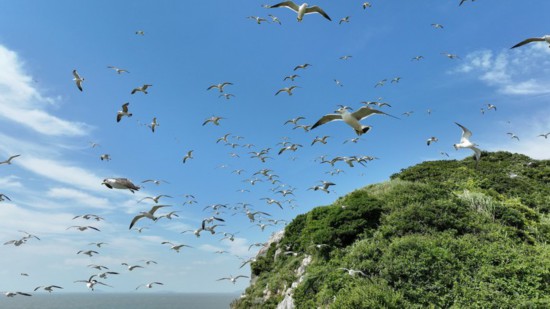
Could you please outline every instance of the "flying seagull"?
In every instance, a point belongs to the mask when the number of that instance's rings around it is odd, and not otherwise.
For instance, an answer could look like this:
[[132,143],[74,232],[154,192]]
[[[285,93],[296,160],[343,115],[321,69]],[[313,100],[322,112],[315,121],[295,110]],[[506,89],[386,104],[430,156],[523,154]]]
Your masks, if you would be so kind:
[[292,92],[295,88],[299,88],[300,87],[293,85],[295,86],[281,88],[281,89],[276,92],[275,95],[277,95],[282,92],[287,92],[290,97],[293,93]]
[[73,80],[75,81],[76,85],[81,92],[82,90],[83,92],[82,83],[84,80],[78,73],[76,69],[75,68],[72,72],[74,77]]
[[124,69],[121,69],[117,67],[113,66],[109,66],[106,68],[108,68],[112,69],[116,71],[116,73],[120,74],[123,73],[128,73],[130,72]]
[[462,134],[461,138],[460,143],[456,144],[453,145],[456,150],[460,148],[468,148],[474,151],[475,155],[476,163],[476,168],[480,159],[481,153],[480,149],[476,147],[477,145],[471,142],[470,139],[472,132],[465,127],[455,122],[455,124],[459,126],[462,130]]
[[313,129],[325,123],[337,120],[342,120],[349,125],[354,129],[357,135],[361,135],[368,132],[372,128],[369,126],[364,126],[359,123],[359,121],[370,116],[374,114],[383,114],[399,119],[382,111],[363,106],[356,111],[351,113],[344,107],[339,108],[336,112],[338,114],[328,114],[322,117],[310,128]]
[[47,286],[39,286],[34,289],[34,291],[37,291],[39,289],[44,289],[44,290],[49,292],[50,294],[53,290],[53,288],[62,289],[63,289],[62,287],[55,285],[51,285]]
[[143,201],[144,200],[149,199],[155,202],[156,203],[158,203],[160,198],[163,197],[172,198],[171,196],[162,194],[154,197],[152,197],[148,196],[143,198],[139,201],[137,202],[139,203]]
[[117,112],[117,122],[120,122],[123,116],[132,117],[133,114],[129,112],[128,108],[129,102],[127,102],[122,105],[122,110]]
[[153,288],[151,287],[155,284],[159,285],[163,285],[163,283],[159,282],[151,282],[151,283],[139,285],[136,289],[137,291],[140,287]]
[[11,163],[12,159],[16,158],[20,156],[20,154],[11,156],[6,160],[0,162],[0,166],[2,164],[13,164]]
[[151,123],[148,125],[151,129],[153,133],[155,132],[155,128],[160,125],[158,124],[157,120],[157,119],[158,118],[154,117]]
[[427,139],[427,146],[430,146],[431,143],[439,141],[438,140],[438,138],[436,137],[432,137],[434,136],[430,137],[431,138]]
[[131,94],[134,94],[139,91],[145,93],[143,94],[148,94],[147,90],[149,86],[150,87],[154,85],[148,84],[144,84],[143,86],[135,88],[131,91]]
[[330,21],[331,21],[331,18],[318,6],[310,6],[309,7],[307,3],[304,3],[299,6],[292,1],[285,1],[271,6],[270,8],[286,7],[287,8],[297,13],[297,22],[301,22],[304,16],[304,15],[316,13],[320,14],[324,17]]
[[106,186],[110,189],[125,189],[130,190],[133,194],[135,190],[136,191],[137,191],[141,188],[132,183],[129,179],[125,178],[107,178],[103,180],[102,184]]
[[223,92],[224,87],[228,85],[233,85],[233,83],[229,82],[225,82],[218,84],[214,84],[208,87],[207,90],[212,90],[210,89],[216,88],[220,91],[218,92]]
[[183,157],[183,163],[187,163],[185,162],[189,159],[192,159],[193,158],[192,154],[194,150],[191,150],[187,152],[186,156]]
[[549,48],[550,46],[550,35],[545,35],[541,37],[539,37],[529,38],[522,41],[515,45],[511,47],[511,49],[519,47],[527,44],[533,42],[545,42],[549,44]]
[[234,285],[235,284],[237,279],[242,277],[243,278],[249,278],[248,276],[240,275],[239,275],[235,277],[234,278],[231,274],[230,277],[226,277],[218,279],[215,281],[227,280],[231,281]]
[[154,205],[150,210],[146,212],[142,212],[134,217],[130,224],[129,229],[133,229],[132,228],[137,221],[143,218],[148,218],[154,221],[156,221],[158,218],[154,216],[154,213],[159,209],[164,207],[168,207],[171,205]]
[[298,65],[292,70],[295,71],[299,69],[305,69],[310,66],[312,66],[312,65],[308,63],[304,63],[306,64]]

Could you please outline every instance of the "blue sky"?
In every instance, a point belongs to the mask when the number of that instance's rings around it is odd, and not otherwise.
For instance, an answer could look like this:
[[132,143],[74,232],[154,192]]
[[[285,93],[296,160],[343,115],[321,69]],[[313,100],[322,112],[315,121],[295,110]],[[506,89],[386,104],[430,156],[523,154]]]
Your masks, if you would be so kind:
[[[249,281],[240,279],[235,285],[217,278],[249,274],[248,265],[239,270],[242,258],[252,257],[258,249],[249,245],[267,240],[270,234],[283,228],[282,224],[261,230],[240,211],[228,210],[216,216],[226,219],[219,231],[237,233],[235,241],[220,240],[224,235],[203,233],[200,238],[179,232],[200,227],[202,219],[214,215],[202,208],[219,203],[234,207],[241,203],[251,203],[250,209],[270,213],[274,219],[288,220],[317,206],[330,204],[342,195],[369,184],[387,180],[392,173],[426,160],[461,159],[472,154],[469,150],[454,151],[452,145],[460,140],[460,130],[453,122],[460,122],[474,133],[472,140],[488,151],[502,150],[523,153],[539,159],[549,159],[550,141],[536,135],[550,132],[549,82],[550,52],[547,43],[535,43],[513,50],[508,49],[525,38],[544,35],[550,24],[545,14],[550,7],[546,1],[477,1],[458,6],[458,1],[371,1],[373,7],[363,10],[359,1],[317,1],[332,18],[332,23],[317,14],[308,15],[299,23],[294,12],[284,8],[266,9],[255,1],[133,1],[55,1],[14,1],[2,3],[0,34],[0,160],[19,153],[12,165],[0,165],[0,191],[12,199],[0,203],[1,243],[24,236],[20,229],[41,237],[21,246],[1,245],[2,280],[0,291],[30,291],[40,285],[61,285],[65,291],[87,291],[85,286],[72,281],[85,279],[97,272],[85,265],[102,264],[121,274],[102,281],[113,286],[98,288],[107,292],[133,291],[137,285],[159,280],[165,284],[139,293],[162,291],[189,292],[230,292],[244,290]],[[342,142],[357,135],[344,123],[328,123],[309,132],[282,123],[299,115],[307,118],[299,123],[313,125],[322,115],[333,112],[339,103],[358,109],[362,102],[380,99],[393,105],[382,110],[401,119],[375,115],[361,122],[373,126],[356,144]],[[161,194],[174,196],[163,201],[180,216],[171,220],[139,221],[137,225],[150,227],[141,233],[127,230],[132,217],[152,206],[149,202],[137,203],[141,198]],[[314,160],[320,156],[374,156],[380,159],[351,168],[341,162],[332,167]],[[109,177],[125,177],[144,187],[134,194],[101,186],[101,180]],[[283,210],[261,198],[286,199],[274,189],[280,184],[282,189],[294,188],[293,202],[283,202]],[[233,82],[224,91],[236,95],[227,101],[208,86],[226,81]],[[159,264],[128,272],[120,263],[143,264],[142,259],[153,259]],[[335,182],[331,194],[307,189],[322,181]],[[272,184],[254,172],[270,168],[282,183]],[[277,153],[283,140],[304,145],[295,152]],[[116,112],[128,101],[133,117],[116,122]],[[268,18],[268,13],[277,16],[283,24],[267,23],[258,24],[247,16]],[[90,212],[106,218],[99,223],[71,218]],[[160,242],[169,241],[191,245],[177,254]],[[71,78],[74,68],[85,78],[81,93]],[[248,153],[272,148],[265,164]],[[74,225],[93,225],[102,232],[65,230]],[[132,88],[152,83],[149,94],[130,94]],[[211,116],[223,116],[219,126],[201,124]],[[242,145],[234,148],[215,141],[229,132],[229,142]],[[327,144],[310,145],[316,136],[330,135]],[[77,255],[78,250],[94,249],[100,253],[92,257]],[[145,126],[155,116],[160,124],[155,133]],[[291,96],[276,91],[292,85],[299,86]],[[106,68],[111,65],[126,69],[131,73],[119,74]],[[187,193],[195,196],[198,203],[183,205]],[[140,183],[147,179],[166,179],[167,184]],[[497,111],[479,112],[489,103],[497,105]],[[87,245],[99,240],[109,244],[100,249]],[[293,73],[301,75],[293,83],[282,79]],[[438,142],[426,147],[426,138],[438,136]],[[194,157],[183,164],[181,159],[192,149]],[[294,72],[293,67],[306,63],[313,66]],[[456,54],[462,59],[449,59],[440,53]],[[113,158],[108,163],[98,158],[107,153]],[[255,177],[263,181],[252,185],[245,180]],[[521,140],[511,140],[506,132],[514,132]],[[350,16],[350,23],[337,23],[343,16]],[[378,80],[389,79],[384,86],[374,87]],[[344,170],[338,175],[327,174],[334,169]],[[443,24],[443,29],[433,28],[432,23]],[[215,250],[227,250],[229,254],[215,254]],[[90,148],[90,142],[100,143],[100,147]],[[400,76],[399,84],[389,81]],[[421,54],[425,59],[411,61]],[[232,171],[244,169],[240,176]]]

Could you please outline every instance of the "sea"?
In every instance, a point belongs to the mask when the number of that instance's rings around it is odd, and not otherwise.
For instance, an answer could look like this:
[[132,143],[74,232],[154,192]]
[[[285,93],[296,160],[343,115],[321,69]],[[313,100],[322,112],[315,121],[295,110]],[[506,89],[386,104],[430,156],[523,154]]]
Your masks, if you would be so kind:
[[230,303],[235,299],[239,297],[239,294],[203,293],[149,293],[145,294],[141,293],[58,293],[49,294],[34,294],[30,297],[26,296],[18,295],[14,297],[4,297],[0,294],[0,308],[3,309],[184,309],[207,309],[230,308]]

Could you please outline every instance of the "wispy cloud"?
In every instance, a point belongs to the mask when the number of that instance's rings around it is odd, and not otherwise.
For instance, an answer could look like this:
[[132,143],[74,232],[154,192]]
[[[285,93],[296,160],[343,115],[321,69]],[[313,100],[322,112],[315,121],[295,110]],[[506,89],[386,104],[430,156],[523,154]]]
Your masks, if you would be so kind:
[[547,86],[550,82],[549,72],[550,58],[550,49],[544,44],[534,44],[514,50],[503,50],[499,52],[495,52],[490,50],[481,50],[475,51],[467,55],[464,59],[464,63],[454,69],[451,73],[456,74],[467,74],[475,76],[484,83],[488,85],[496,88],[498,92],[505,94],[520,95],[531,95],[550,94],[550,87]]
[[57,199],[71,202],[73,204],[85,206],[93,208],[105,209],[109,208],[109,203],[108,199],[94,196],[79,190],[69,188],[61,187],[56,187],[48,190],[46,196]]
[[84,123],[65,120],[53,115],[46,111],[46,108],[52,105],[55,101],[54,99],[42,96],[36,88],[34,87],[32,77],[25,73],[22,62],[16,53],[0,45],[0,75],[0,117],[10,120],[44,135],[55,136],[85,136],[91,127]]

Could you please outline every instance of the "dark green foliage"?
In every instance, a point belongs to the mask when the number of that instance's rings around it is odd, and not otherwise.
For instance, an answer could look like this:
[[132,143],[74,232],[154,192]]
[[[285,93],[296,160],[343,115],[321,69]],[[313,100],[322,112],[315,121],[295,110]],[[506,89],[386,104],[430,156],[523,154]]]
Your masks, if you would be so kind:
[[[484,152],[476,170],[474,159],[426,162],[403,170],[391,176],[391,181],[365,187],[337,200],[333,205],[315,208],[308,213],[299,216],[287,226],[282,241],[268,250],[267,254],[252,265],[253,273],[258,275],[256,284],[247,289],[248,297],[233,303],[234,308],[275,308],[284,295],[275,292],[297,280],[296,271],[306,254],[314,257],[301,282],[292,294],[297,308],[550,308],[550,165],[550,161],[536,161],[522,155],[500,152],[492,153]],[[296,256],[275,256],[275,251],[287,247],[306,253]],[[267,284],[274,295],[265,301],[262,292]],[[351,276],[343,268],[359,270],[366,274]],[[327,244],[321,248],[316,248],[314,244]]]

